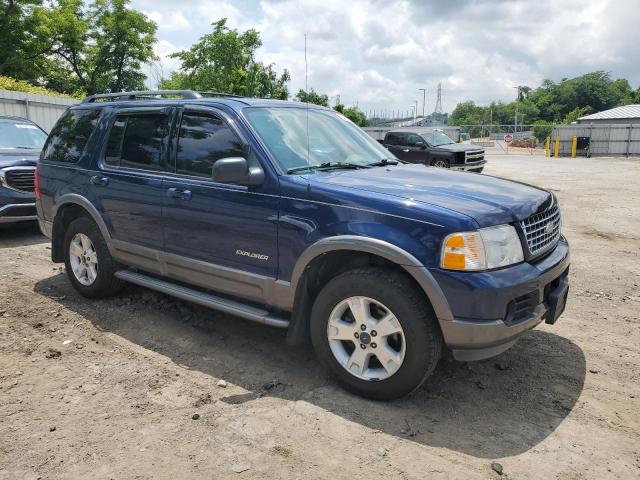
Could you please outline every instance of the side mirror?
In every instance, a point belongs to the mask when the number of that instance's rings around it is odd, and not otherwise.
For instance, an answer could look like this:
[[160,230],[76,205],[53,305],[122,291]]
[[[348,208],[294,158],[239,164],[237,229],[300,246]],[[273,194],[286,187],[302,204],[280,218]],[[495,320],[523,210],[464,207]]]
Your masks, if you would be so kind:
[[212,179],[217,182],[224,183],[232,183],[246,185],[261,185],[264,181],[264,172],[262,168],[258,166],[249,168],[248,164],[246,159],[241,157],[222,158],[214,163],[212,171]]

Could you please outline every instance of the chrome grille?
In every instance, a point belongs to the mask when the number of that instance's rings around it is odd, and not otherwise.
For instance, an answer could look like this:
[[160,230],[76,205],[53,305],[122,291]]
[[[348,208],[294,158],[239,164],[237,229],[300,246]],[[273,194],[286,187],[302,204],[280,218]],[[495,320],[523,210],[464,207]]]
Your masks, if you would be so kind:
[[548,250],[556,245],[559,240],[561,233],[561,217],[558,205],[554,204],[548,209],[541,213],[535,214],[520,222],[527,242],[528,249],[531,255],[538,255]]
[[12,189],[25,192],[34,192],[34,177],[35,167],[10,167],[1,172],[0,176],[3,184]]

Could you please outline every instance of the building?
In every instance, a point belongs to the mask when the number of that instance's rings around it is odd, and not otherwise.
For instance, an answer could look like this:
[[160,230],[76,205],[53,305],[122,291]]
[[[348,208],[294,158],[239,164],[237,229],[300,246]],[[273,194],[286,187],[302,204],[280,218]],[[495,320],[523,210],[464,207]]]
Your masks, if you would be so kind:
[[608,125],[619,124],[635,124],[640,125],[640,104],[632,104],[611,109],[578,118],[576,122],[578,124],[587,124],[600,125],[604,124]]

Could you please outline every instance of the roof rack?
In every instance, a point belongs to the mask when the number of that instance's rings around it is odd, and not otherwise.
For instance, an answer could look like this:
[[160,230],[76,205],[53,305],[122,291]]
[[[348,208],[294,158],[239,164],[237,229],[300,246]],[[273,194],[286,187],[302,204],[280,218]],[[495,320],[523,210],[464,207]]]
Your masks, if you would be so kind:
[[86,97],[81,103],[94,103],[98,100],[102,99],[111,100],[135,100],[140,98],[157,96],[178,95],[185,99],[195,99],[202,98],[202,95],[197,92],[190,90],[157,90],[153,91],[141,91],[123,92],[104,94],[97,94]]
[[199,93],[201,96],[206,97],[221,97],[242,98],[246,98],[245,96],[233,94],[224,93],[220,92],[200,91],[196,93]]

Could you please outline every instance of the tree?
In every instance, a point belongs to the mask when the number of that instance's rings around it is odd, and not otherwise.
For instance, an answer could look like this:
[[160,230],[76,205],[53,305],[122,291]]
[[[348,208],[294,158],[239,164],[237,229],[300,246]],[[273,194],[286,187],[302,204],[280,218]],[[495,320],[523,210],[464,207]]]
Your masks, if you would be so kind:
[[45,12],[42,6],[42,0],[0,0],[0,75],[8,76],[21,80],[34,82],[44,72],[47,59],[45,55],[49,50],[50,45],[45,27]]
[[296,99],[301,102],[309,103],[323,106],[328,107],[328,103],[329,99],[326,94],[318,94],[312,89],[308,92],[302,89],[300,89],[296,96]]
[[553,124],[544,120],[539,120],[534,123],[533,130],[534,135],[536,139],[540,142],[546,141],[544,140],[551,135],[553,128]]
[[346,107],[341,104],[334,105],[334,109],[346,117],[357,125],[361,127],[365,127],[368,125],[368,121],[364,113],[360,111],[357,107]]
[[160,85],[164,88],[182,88],[203,91],[210,91],[249,96],[288,99],[288,90],[286,85],[291,77],[286,69],[281,75],[275,71],[273,64],[266,65],[255,60],[255,52],[262,44],[259,33],[254,28],[241,33],[234,29],[229,29],[226,24],[228,19],[224,18],[213,23],[213,32],[202,36],[189,50],[177,52],[170,56],[181,61],[180,70],[172,73],[171,77]]
[[51,37],[50,54],[57,62],[51,65],[44,82],[45,86],[64,92],[82,90],[88,94],[109,91],[135,90],[144,88],[145,75],[141,71],[142,65],[155,58],[153,48],[157,26],[142,13],[129,8],[130,0],[95,0],[88,7],[83,0],[59,0],[47,13],[47,26]]

